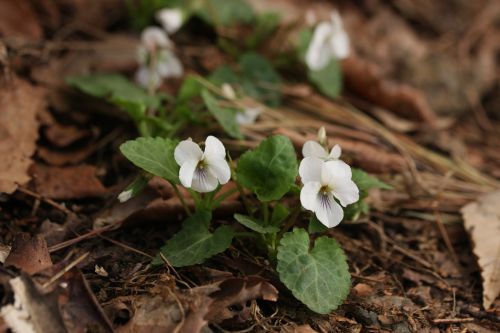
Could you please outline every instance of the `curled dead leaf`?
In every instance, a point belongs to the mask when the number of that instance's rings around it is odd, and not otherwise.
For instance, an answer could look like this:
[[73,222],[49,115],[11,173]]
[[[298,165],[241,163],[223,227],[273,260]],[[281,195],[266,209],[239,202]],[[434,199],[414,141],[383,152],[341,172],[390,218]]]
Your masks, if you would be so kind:
[[11,193],[15,191],[18,185],[23,185],[29,181],[28,168],[32,162],[31,158],[36,148],[35,144],[38,137],[38,122],[36,118],[37,114],[46,107],[46,103],[44,94],[42,90],[33,86],[27,82],[17,78],[3,82],[0,86],[0,104],[2,108],[2,112],[0,112],[0,157],[0,192]]
[[52,266],[52,262],[48,250],[47,245],[44,238],[38,235],[32,237],[27,233],[20,233],[15,236],[11,251],[5,260],[5,266],[14,266],[29,274],[33,274],[47,268]]
[[461,211],[464,221],[465,228],[469,233],[474,245],[473,253],[477,256],[483,282],[483,305],[485,309],[489,308],[498,296],[500,292],[500,241],[499,237],[500,231],[500,191],[496,191],[487,194],[481,197],[476,201],[468,204],[461,209]]

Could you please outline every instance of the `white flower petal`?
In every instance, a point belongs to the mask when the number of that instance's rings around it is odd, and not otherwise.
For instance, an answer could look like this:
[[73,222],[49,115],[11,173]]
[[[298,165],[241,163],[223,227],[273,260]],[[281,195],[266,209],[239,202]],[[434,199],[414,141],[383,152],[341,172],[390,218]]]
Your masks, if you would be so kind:
[[169,50],[163,50],[157,54],[159,58],[157,66],[158,68],[158,72],[162,78],[174,77],[179,77],[183,75],[183,68],[182,64],[178,58],[176,57],[174,53]]
[[339,59],[343,59],[348,57],[350,50],[350,44],[349,37],[343,27],[342,19],[340,15],[337,11],[333,11],[331,15],[332,34],[331,36],[330,43],[331,51],[334,56]]
[[305,184],[312,181],[317,182],[321,182],[322,165],[324,164],[324,161],[316,157],[306,157],[300,162],[299,169],[299,174],[303,183]]
[[342,30],[335,33],[332,37],[330,41],[330,43],[331,53],[338,59],[344,59],[348,57],[350,52],[350,43],[349,38],[345,31]]
[[332,55],[331,50],[329,43],[329,39],[332,32],[331,25],[329,22],[320,22],[315,29],[313,36],[306,53],[305,57],[305,61],[308,67],[312,70],[317,71],[322,69],[327,66],[330,60]]
[[309,182],[305,184],[301,190],[300,195],[300,199],[302,206],[306,209],[311,211],[315,211],[317,207],[318,199],[317,201],[319,191],[322,185],[318,182]]
[[341,182],[336,182],[332,189],[333,194],[340,202],[342,206],[346,206],[353,203],[357,202],[359,199],[359,190],[356,184],[350,179],[345,179]]
[[218,185],[218,181],[216,177],[212,174],[206,169],[197,169],[192,180],[191,188],[196,191],[202,193],[211,192],[216,189]]
[[261,108],[259,107],[255,107],[253,108],[246,108],[244,111],[236,113],[236,122],[240,125],[249,125],[254,123],[261,112]]
[[316,157],[322,159],[327,159],[328,157],[328,153],[323,146],[321,146],[318,142],[310,140],[305,142],[302,149],[302,153],[304,157]]
[[167,35],[163,29],[156,27],[152,26],[144,29],[141,34],[141,41],[144,47],[149,50],[154,50],[160,48],[167,48],[172,46],[172,43]]
[[167,32],[167,33],[171,34],[175,32],[182,26],[183,22],[183,12],[179,9],[174,9],[166,8],[157,12],[156,15],[157,20],[161,23],[163,27]]
[[193,159],[190,159],[183,163],[179,171],[179,177],[180,181],[184,187],[189,188],[193,187],[192,186],[193,180],[198,163],[198,161]]
[[337,143],[331,150],[329,156],[330,159],[335,159],[335,160],[340,158],[341,154],[341,148]]
[[220,184],[226,184],[229,180],[231,176],[231,171],[228,163],[225,159],[217,158],[208,158],[208,156],[206,160],[207,164],[207,168],[209,172],[217,178]]
[[226,154],[226,151],[224,146],[221,141],[217,138],[213,136],[208,136],[205,141],[205,145],[204,156],[208,158],[220,158],[224,159]]
[[342,208],[334,199],[332,194],[328,194],[327,196],[323,196],[318,199],[317,207],[315,212],[318,219],[321,223],[330,228],[337,226],[342,220],[344,215]]
[[329,184],[336,185],[331,182],[336,182],[338,179],[343,180],[341,179],[347,180],[352,178],[352,172],[350,166],[341,160],[333,160],[325,162],[325,168],[326,168],[324,172],[326,172],[325,177],[329,180],[324,180]]
[[159,87],[161,83],[161,79],[159,75],[155,72],[151,71],[149,68],[145,67],[140,67],[135,76],[136,82],[141,86],[146,89],[150,87],[150,84],[153,88],[157,88]]
[[174,157],[178,165],[182,166],[182,165],[188,161],[194,161],[199,162],[203,155],[203,153],[198,145],[190,140],[184,140],[179,143],[175,149],[174,153]]

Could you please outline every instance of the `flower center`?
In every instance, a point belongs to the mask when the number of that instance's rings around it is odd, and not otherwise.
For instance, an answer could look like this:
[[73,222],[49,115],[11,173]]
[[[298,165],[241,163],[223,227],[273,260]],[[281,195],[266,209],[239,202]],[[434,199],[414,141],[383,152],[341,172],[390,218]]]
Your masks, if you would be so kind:
[[202,170],[206,168],[207,166],[207,164],[205,160],[204,159],[203,157],[198,163],[197,165],[197,169]]
[[321,195],[325,196],[329,195],[328,194],[331,190],[329,186],[328,185],[324,185],[320,188],[319,192]]

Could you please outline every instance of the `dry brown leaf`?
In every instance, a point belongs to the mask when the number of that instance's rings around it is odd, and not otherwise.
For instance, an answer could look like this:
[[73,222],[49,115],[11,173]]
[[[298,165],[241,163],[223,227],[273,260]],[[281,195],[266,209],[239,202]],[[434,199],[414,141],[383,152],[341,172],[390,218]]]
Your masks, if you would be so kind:
[[262,299],[275,302],[278,298],[278,291],[273,285],[263,278],[256,276],[250,276],[242,278],[238,277],[226,279],[219,284],[220,290],[215,292],[210,295],[214,300],[205,318],[206,318],[211,322],[219,323],[225,320],[233,318],[238,312],[231,307],[235,305],[245,305],[247,301],[257,299]]
[[14,266],[24,271],[29,274],[33,274],[47,268],[52,266],[52,263],[45,239],[42,237],[37,235],[32,237],[27,233],[21,233],[16,235],[10,252],[5,261],[5,266]]
[[[121,19],[126,12],[126,2],[119,0],[101,0],[97,1],[79,0],[53,0],[61,9],[61,10],[65,15],[67,20],[68,18],[72,24],[76,24],[85,27],[90,27],[94,29],[103,29]],[[67,16],[67,12],[72,13]]]
[[60,58],[52,58],[49,64],[33,68],[32,75],[37,82],[50,87],[67,88],[65,78],[69,76],[87,74],[95,72],[120,72],[130,70],[137,66],[136,50],[140,40],[129,35],[119,34],[113,34],[102,40],[86,42],[85,47],[79,50],[73,50],[66,55]]
[[80,148],[74,150],[68,151],[52,150],[48,148],[41,146],[38,147],[37,152],[38,157],[47,163],[47,164],[55,166],[74,165],[81,163],[95,152],[95,146],[87,145]]
[[38,112],[44,109],[46,105],[45,99],[43,91],[22,80],[17,78],[13,78],[0,85],[0,103],[1,107],[0,118],[0,157],[0,192],[11,193],[15,191],[18,185],[23,185],[29,181],[28,169],[32,161],[30,158],[33,154],[36,147],[35,143],[38,138],[38,122],[36,118]]
[[81,129],[75,126],[67,125],[63,125],[59,123],[55,122],[48,127],[44,131],[45,136],[49,142],[55,145],[55,146],[64,148],[80,140],[91,136],[92,132],[88,129]]
[[430,107],[423,93],[416,89],[409,86],[386,79],[379,69],[375,64],[356,56],[352,56],[342,62],[342,69],[345,76],[346,87],[369,101],[382,107],[390,110],[400,115],[413,119],[424,121],[430,125],[435,125],[437,118],[435,114]]
[[478,259],[478,264],[481,269],[481,274],[483,281],[483,305],[485,309],[488,309],[498,296],[500,292],[500,191],[496,191],[487,194],[481,197],[475,202],[469,203],[461,209],[464,221],[465,228],[469,233],[474,245],[474,252]]
[[291,327],[284,328],[282,332],[285,333],[317,333],[317,331],[311,328],[311,326],[307,324],[303,324],[305,325],[302,325]]
[[43,32],[37,15],[33,10],[28,0],[2,0],[0,3],[0,37],[4,37],[8,38],[15,37],[22,37],[30,39],[41,39]]
[[202,332],[208,323],[219,323],[224,320],[229,319],[239,314],[232,306],[240,304],[245,311],[245,302],[259,298],[276,302],[278,292],[275,287],[261,277],[252,277],[236,278],[232,277],[219,282],[194,288],[186,291],[172,290],[170,286],[163,286],[156,288],[157,295],[144,295],[120,297],[107,306],[107,311],[113,318],[120,313],[128,313],[131,318],[127,323],[115,330],[119,333],[161,333],[166,332],[193,333]]
[[38,193],[47,198],[64,200],[71,199],[77,199],[91,197],[100,197],[107,194],[107,190],[96,176],[97,172],[96,167],[89,165],[82,165],[71,167],[53,167],[36,164],[32,169],[32,173],[35,179],[35,185]]
[[84,276],[77,268],[74,268],[64,274],[61,281],[66,283],[67,287],[62,290],[58,298],[61,311],[63,314],[65,325],[69,332],[88,332],[91,328],[91,331],[106,332],[113,332],[113,327],[104,313]]
[[8,304],[1,308],[1,314],[7,325],[16,332],[31,333],[41,333],[45,332],[58,333],[67,333],[59,308],[56,292],[47,293],[40,291],[35,282],[29,276],[22,275],[18,277],[10,280],[15,300],[14,304]]

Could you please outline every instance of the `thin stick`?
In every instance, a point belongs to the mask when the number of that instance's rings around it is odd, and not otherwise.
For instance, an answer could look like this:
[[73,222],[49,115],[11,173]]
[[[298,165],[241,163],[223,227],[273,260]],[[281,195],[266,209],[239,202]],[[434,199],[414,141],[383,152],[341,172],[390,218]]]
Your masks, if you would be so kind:
[[476,321],[476,319],[474,318],[468,317],[470,318],[450,318],[434,319],[431,321],[435,324],[445,324],[464,323],[468,323]]
[[115,240],[103,235],[96,235],[99,237],[116,245],[121,247],[125,249],[142,255],[151,259],[154,257],[140,250],[134,248],[130,246]]
[[31,196],[37,199],[45,202],[51,206],[62,211],[67,214],[72,214],[74,213],[65,207],[65,206],[58,203],[52,200],[53,199],[46,198],[39,194],[25,188],[20,187],[17,189],[21,192]]
[[121,221],[118,223],[114,223],[104,227],[97,229],[92,230],[84,234],[52,246],[48,249],[50,254],[51,253],[52,253],[60,250],[67,247],[75,244],[81,241],[94,236],[111,229],[115,227],[121,223]]
[[52,278],[42,285],[42,288],[45,289],[60,278],[67,272],[77,265],[87,257],[90,253],[91,252],[86,252],[68,265],[62,270],[55,274]]

